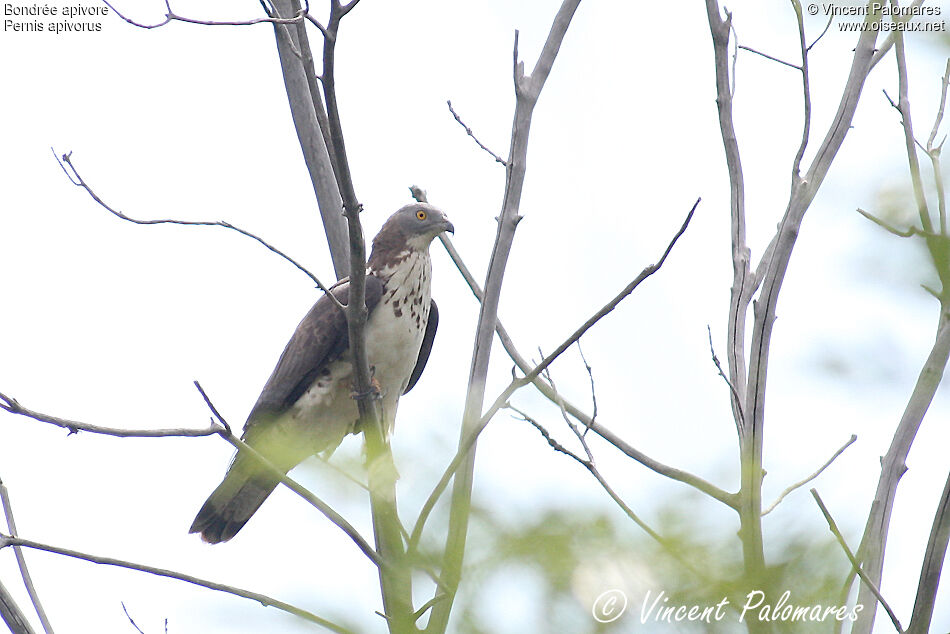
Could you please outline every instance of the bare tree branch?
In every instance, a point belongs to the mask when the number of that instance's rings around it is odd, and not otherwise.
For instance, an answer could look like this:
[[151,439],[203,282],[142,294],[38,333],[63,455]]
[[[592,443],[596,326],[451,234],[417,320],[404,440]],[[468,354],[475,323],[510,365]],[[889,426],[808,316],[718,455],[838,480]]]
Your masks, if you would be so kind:
[[494,158],[494,160],[502,165],[507,167],[506,161],[500,157],[481,142],[475,135],[471,128],[464,123],[453,107],[451,100],[447,100],[448,107],[455,120],[463,127],[468,136],[470,136],[478,146],[480,148]]
[[73,184],[85,190],[97,204],[118,218],[139,225],[149,225],[168,224],[186,226],[216,226],[231,230],[254,240],[269,250],[290,263],[310,278],[320,290],[328,294],[337,305],[342,307],[337,299],[328,290],[318,278],[291,257],[256,235],[224,221],[188,221],[172,219],[158,219],[140,220],[128,216],[104,202],[92,188],[86,182],[78,172],[71,159],[72,152],[60,156],[51,148],[54,156],[62,169]]
[[[594,416],[589,415],[568,401],[563,399],[564,406],[568,413],[625,454],[648,468],[661,475],[688,485],[735,509],[738,502],[735,494],[731,494],[692,474],[656,461],[638,450],[604,426],[594,420]],[[438,237],[479,303],[483,300],[483,291],[476,281],[448,236],[443,234]],[[505,350],[523,373],[528,374],[533,366],[520,354],[500,320],[496,320],[496,332]],[[548,399],[555,403],[555,392],[548,383],[539,375],[532,383]],[[426,202],[425,192],[414,185],[411,189],[415,198],[421,202]]]
[[842,446],[818,469],[813,473],[804,479],[792,485],[783,490],[773,503],[761,513],[763,517],[776,508],[789,494],[813,481],[826,469],[852,444],[857,441],[857,436],[853,434],[849,440]]
[[214,426],[202,429],[177,428],[165,429],[143,429],[137,430],[105,427],[52,416],[35,411],[22,406],[16,399],[0,393],[0,408],[10,413],[30,418],[42,422],[48,423],[68,430],[71,435],[81,431],[117,437],[132,438],[179,437],[200,437],[220,434],[220,429]]
[[947,98],[948,84],[950,84],[950,59],[948,59],[944,76],[941,81],[941,97],[933,126],[926,147],[928,151],[933,150],[936,137],[943,119]]
[[133,430],[105,427],[46,415],[23,407],[14,399],[0,393],[0,409],[42,422],[50,423],[76,433],[80,431],[116,437],[133,438],[178,437],[199,437],[219,435],[237,449],[250,455],[276,478],[322,513],[349,536],[365,555],[377,566],[383,565],[379,555],[349,522],[311,492],[279,470],[262,455],[234,435],[226,420],[221,416],[199,383],[195,380],[194,384],[221,426],[213,424],[206,429],[177,429]]
[[132,617],[129,613],[125,605],[125,603],[120,601],[121,606],[124,612],[130,623],[135,629],[140,634],[145,634],[137,625]]
[[107,0],[102,0],[105,5],[119,17],[130,25],[147,30],[159,28],[176,21],[186,23],[207,26],[249,26],[263,23],[284,24],[293,24],[300,23],[306,18],[309,8],[300,10],[293,18],[264,17],[248,20],[226,21],[201,20],[178,15],[171,10],[169,1],[166,0],[166,18],[160,22],[152,24],[144,24],[131,19],[120,12]]
[[273,607],[324,627],[329,630],[342,634],[352,634],[351,630],[297,607],[262,594],[174,571],[108,557],[103,557],[17,537],[0,534],[0,549],[7,547],[20,547],[43,551],[92,563],[118,567],[182,581],[195,585],[253,600],[267,607]]
[[[14,547],[14,552],[24,585],[43,628],[46,634],[53,634],[53,629],[36,591],[22,551],[19,547]],[[8,490],[0,479],[0,498],[9,533],[13,537],[17,537],[17,530]]]
[[[595,385],[592,368],[590,364],[587,360],[581,345],[580,340],[575,343],[589,378],[592,406],[592,413],[590,419],[592,424],[596,421],[598,410]],[[567,402],[561,399],[560,406],[563,411],[566,411]],[[591,426],[585,424],[584,436],[590,430]],[[553,388],[553,382],[551,384]]]
[[[747,308],[752,297],[750,262],[751,254],[746,242],[746,229],[744,179],[733,117],[733,92],[730,87],[729,59],[728,55],[729,37],[732,26],[732,15],[727,11],[725,20],[720,17],[720,9],[717,0],[706,0],[707,16],[713,43],[716,79],[717,103],[721,138],[723,142],[730,187],[731,249],[732,253],[733,275],[727,329],[727,360],[731,384],[736,393],[744,396],[746,389],[745,333]],[[746,432],[742,412],[742,402],[732,397],[731,404],[740,439]]]
[[881,219],[858,207],[856,211],[869,220],[893,234],[897,236],[906,238],[915,235],[921,235],[926,236],[935,234],[929,234],[913,227],[910,227],[906,230],[901,230]]
[[738,418],[737,423],[741,429],[744,425],[744,417],[741,405],[741,397],[730,379],[724,372],[715,350],[711,333],[711,328],[707,323],[707,331],[712,361],[716,368],[719,375],[729,388],[734,402],[738,405],[737,414]]
[[343,5],[337,0],[331,0],[330,15],[324,40],[322,83],[328,118],[331,157],[343,203],[349,238],[349,302],[346,310],[350,352],[353,362],[357,405],[366,448],[365,463],[370,485],[370,503],[377,551],[385,565],[379,567],[380,586],[387,625],[393,634],[404,634],[417,631],[414,617],[412,585],[412,569],[407,558],[403,538],[404,528],[399,519],[395,489],[397,475],[382,416],[378,391],[371,380],[364,331],[368,315],[365,298],[366,248],[359,216],[363,206],[358,201],[347,158],[336,92],[335,73],[336,44],[341,20],[357,5],[358,0]]
[[[881,45],[875,51],[871,60],[870,69],[873,69],[890,50],[894,45],[898,36],[902,31],[895,29],[888,36]],[[908,21],[912,16],[912,11],[908,11],[907,15],[900,16],[896,15],[891,15],[892,19],[895,23]],[[911,9],[921,6],[924,0],[914,0],[905,9]]]
[[939,227],[940,234],[945,237],[948,233],[946,202],[946,196],[940,159],[941,150],[946,137],[935,148],[934,143],[943,118],[947,99],[948,84],[950,86],[950,59],[948,59],[944,76],[941,81],[941,96],[937,113],[925,150],[931,161],[938,201]]
[[584,448],[587,458],[583,458],[565,447],[552,437],[549,431],[535,419],[520,409],[509,404],[505,407],[519,414],[521,419],[535,427],[552,449],[573,459],[584,467],[593,476],[615,504],[636,524],[670,554],[673,558],[698,579],[708,579],[708,577],[681,555],[677,551],[672,545],[637,515],[616,492],[610,485],[596,466],[592,453],[583,435],[577,427],[568,421],[568,425]]
[[[604,316],[613,310],[624,299],[632,293],[639,284],[660,269],[680,236],[684,233],[700,201],[696,200],[686,219],[657,262],[644,268],[639,275],[608,303],[599,310],[551,353],[522,377],[513,379],[483,414],[460,443],[458,451],[434,489],[424,504],[411,534],[409,547],[412,551],[419,542],[424,525],[435,504],[456,472],[465,460],[469,450],[475,443],[478,436],[484,429],[498,410],[507,405],[508,399],[513,393],[522,387],[535,381],[545,369]],[[600,435],[597,424],[591,424],[590,428]],[[729,494],[722,492],[727,499]]]
[[925,634],[929,632],[942,570],[950,539],[950,475],[947,480],[936,511],[921,570],[915,602],[911,618],[907,631],[914,634]]
[[737,45],[738,49],[744,50],[780,64],[797,70],[801,70],[801,67],[797,65],[778,58],[757,50],[751,47],[744,45]]
[[812,48],[816,46],[829,30],[835,16],[834,12],[829,11],[828,20],[825,27],[815,40],[810,44],[806,48],[806,52],[810,52]]
[[[318,206],[337,279],[345,277],[349,269],[349,247],[346,223],[342,213],[342,199],[336,175],[336,167],[331,152],[330,126],[318,85],[312,52],[304,22],[297,22],[295,26],[274,24],[279,60],[292,118]],[[278,16],[297,15],[301,9],[299,0],[275,0],[275,9]],[[312,19],[325,38],[331,37],[324,26]]]
[[[900,634],[904,631],[896,615],[882,595],[876,585],[865,573],[861,568],[860,564],[846,542],[833,518],[824,504],[816,489],[812,488],[810,490],[831,531],[842,548],[851,564],[853,571],[858,574],[864,583],[864,587],[868,588],[887,613],[896,629]],[[858,605],[866,605],[861,603],[859,598]]]
[[916,139],[914,135],[909,97],[907,71],[903,37],[896,37],[895,46],[899,85],[899,100],[895,107],[900,113],[902,117],[902,126],[914,195],[917,206],[922,228],[928,232],[934,232],[924,190],[916,148]]
[[637,515],[616,493],[600,473],[590,455],[590,450],[585,441],[581,441],[588,454],[588,458],[583,458],[565,447],[552,437],[549,431],[535,419],[522,410],[509,404],[505,406],[520,415],[521,419],[536,428],[551,448],[558,452],[570,457],[590,472],[615,503],[622,509],[627,516],[639,526],[652,538],[663,546],[668,546],[663,538]]
[[803,100],[803,130],[801,143],[794,159],[792,169],[792,192],[797,187],[800,176],[800,168],[803,157],[808,144],[811,124],[811,97],[808,55],[809,49],[806,43],[803,10],[799,0],[792,0],[792,5],[796,15],[799,37],[801,60],[801,64],[798,68],[802,76]]
[[26,618],[4,585],[0,581],[0,619],[10,630],[12,634],[35,634],[33,629]]
[[426,632],[441,633],[446,629],[461,576],[470,513],[475,461],[475,443],[484,400],[487,372],[504,274],[516,227],[521,218],[519,210],[526,169],[527,147],[533,111],[580,0],[563,0],[531,76],[525,76],[523,63],[518,58],[516,31],[513,55],[513,67],[516,101],[506,173],[505,194],[485,283],[485,299],[481,302],[460,437],[460,451],[465,463],[454,480],[448,530],[443,553],[442,579],[450,588],[447,598],[434,606]]
[[[860,551],[864,565],[863,571],[874,584],[879,585],[882,578],[885,552],[891,517],[900,479],[906,471],[906,460],[917,433],[932,402],[950,357],[950,314],[948,310],[948,288],[950,272],[947,268],[947,235],[942,233],[934,237],[926,236],[926,243],[934,262],[935,270],[941,282],[941,288],[935,293],[941,305],[935,341],[916,383],[888,449],[881,462],[882,469],[865,527]],[[914,192],[922,228],[928,234],[932,234],[934,229],[924,192],[912,123],[908,91],[908,80],[903,35],[896,31],[894,41],[899,88],[898,109],[901,113],[905,144]],[[873,610],[861,615],[855,624],[856,632],[869,633],[873,626],[875,615]],[[870,589],[866,584],[859,592],[858,602],[870,603]]]

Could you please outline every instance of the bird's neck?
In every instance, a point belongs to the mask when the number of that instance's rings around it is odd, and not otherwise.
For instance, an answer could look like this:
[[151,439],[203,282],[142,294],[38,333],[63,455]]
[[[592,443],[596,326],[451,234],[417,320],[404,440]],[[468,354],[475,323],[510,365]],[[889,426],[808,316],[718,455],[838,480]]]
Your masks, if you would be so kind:
[[390,257],[384,260],[378,259],[371,259],[367,268],[367,274],[373,275],[381,279],[389,287],[415,287],[419,290],[427,290],[431,276],[431,260],[427,249],[406,249],[398,252],[392,253]]

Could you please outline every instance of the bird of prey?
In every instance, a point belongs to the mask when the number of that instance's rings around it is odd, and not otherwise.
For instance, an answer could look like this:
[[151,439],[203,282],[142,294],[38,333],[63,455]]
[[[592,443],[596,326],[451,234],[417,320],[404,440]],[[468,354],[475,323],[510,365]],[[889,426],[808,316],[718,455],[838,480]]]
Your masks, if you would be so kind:
[[[349,347],[347,319],[343,310],[325,294],[301,321],[282,354],[246,422],[242,439],[285,473],[306,458],[319,452],[332,452],[348,433],[357,433],[358,409],[354,398],[355,374]],[[380,391],[382,416],[387,434],[391,430],[399,398],[416,384],[428,359],[438,323],[438,310],[431,296],[431,262],[428,249],[433,239],[443,231],[455,232],[445,214],[431,205],[419,203],[404,206],[391,216],[374,239],[366,271],[365,301],[368,312],[365,334],[367,356],[373,378]],[[201,534],[203,541],[216,544],[233,538],[277,486],[278,480],[260,466],[253,457],[238,453],[231,463],[223,481],[204,503],[189,530]],[[343,306],[349,302],[349,283],[345,278],[329,290]]]

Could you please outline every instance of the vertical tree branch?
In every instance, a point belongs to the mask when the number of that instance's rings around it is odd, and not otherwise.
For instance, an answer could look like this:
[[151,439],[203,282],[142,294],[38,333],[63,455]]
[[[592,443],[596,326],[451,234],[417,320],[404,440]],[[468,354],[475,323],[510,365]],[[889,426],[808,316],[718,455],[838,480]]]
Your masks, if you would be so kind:
[[928,542],[920,575],[917,593],[911,619],[906,632],[914,634],[925,634],[929,631],[935,605],[935,601],[943,566],[950,539],[950,474],[946,483],[938,505]]
[[897,108],[901,115],[904,138],[914,196],[923,230],[928,233],[933,233],[933,228],[924,190],[914,134],[909,97],[908,80],[903,35],[898,33],[895,40],[895,56],[898,72],[899,96]]
[[[895,48],[899,87],[899,100],[897,106],[901,113],[910,172],[921,222],[926,236],[926,242],[942,285],[938,295],[941,303],[935,342],[919,376],[887,452],[882,459],[882,469],[861,543],[864,571],[874,584],[880,586],[890,520],[899,482],[907,468],[905,461],[925,415],[934,397],[950,357],[950,311],[947,298],[946,235],[935,236],[924,193],[910,111],[906,62],[902,33],[896,33]],[[855,624],[853,631],[871,633],[876,610],[866,610]],[[857,601],[869,605],[872,599],[868,588],[862,586]]]
[[[302,21],[294,26],[279,24],[274,25],[280,64],[294,124],[317,201],[337,278],[345,277],[349,264],[349,251],[346,225],[341,213],[342,201],[324,131],[328,126],[318,94],[314,94],[316,78],[313,70],[312,57],[304,25]],[[300,9],[298,0],[274,0],[273,4],[280,16],[295,16]]]
[[[861,548],[864,571],[874,584],[880,585],[889,524],[899,481],[907,468],[905,461],[925,415],[934,397],[950,355],[950,314],[942,309],[935,343],[922,369],[889,448],[882,460],[882,471],[864,533]],[[873,626],[874,610],[866,610],[855,624],[854,632],[870,632]],[[857,601],[866,605],[873,605],[873,598],[863,586]]]
[[[849,76],[844,87],[836,115],[805,177],[793,185],[789,203],[776,235],[774,251],[770,255],[755,308],[750,358],[748,386],[744,411],[750,426],[750,439],[743,447],[743,464],[742,487],[744,491],[743,528],[757,567],[761,564],[761,504],[762,458],[764,439],[765,399],[769,354],[778,298],[805,213],[813,200],[848,132],[868,73],[878,30],[870,28],[859,36]],[[872,11],[869,1],[867,21],[872,24],[881,20],[881,13]]]
[[[719,122],[724,148],[730,185],[730,205],[733,275],[729,309],[727,358],[730,376],[729,380],[737,395],[745,395],[746,387],[745,333],[746,314],[753,290],[750,280],[750,252],[746,242],[744,194],[744,179],[732,111],[732,93],[730,86],[728,51],[731,28],[731,14],[727,13],[724,21],[720,16],[720,10],[717,0],[706,0],[707,15],[713,40]],[[745,435],[741,399],[734,396],[731,400],[734,417],[740,437]]]
[[[789,202],[777,232],[756,268],[756,275],[749,276],[748,268],[749,251],[745,244],[741,167],[732,119],[731,95],[728,71],[728,41],[731,28],[731,15],[722,20],[717,0],[706,0],[706,10],[713,39],[720,124],[729,170],[732,209],[734,278],[729,317],[729,364],[732,384],[744,402],[732,404],[739,431],[741,472],[740,499],[740,531],[746,575],[749,581],[757,584],[765,582],[765,567],[761,520],[762,499],[765,393],[769,353],[777,300],[805,212],[809,207],[848,131],[873,57],[880,12],[870,11],[872,3],[867,3],[869,28],[859,36],[851,68],[833,123],[803,179],[797,175],[809,134],[810,96],[806,68],[808,52],[800,20],[799,37],[802,47],[806,119],[802,142],[793,164],[793,180]],[[759,298],[755,304],[753,328],[747,377],[743,368],[744,342],[744,324],[752,295],[761,282]],[[750,631],[769,629],[767,624],[749,623]],[[797,14],[801,8],[793,1]]]
[[811,95],[808,56],[809,48],[806,42],[802,5],[799,0],[792,0],[792,5],[795,12],[798,28],[801,58],[800,70],[802,75],[803,107],[803,127],[802,140],[793,162],[792,177],[794,187],[800,179],[800,166],[809,140],[811,121]]
[[331,10],[323,46],[323,85],[329,126],[330,150],[348,229],[350,258],[349,269],[350,298],[347,310],[350,351],[354,365],[359,416],[366,444],[366,466],[368,475],[371,509],[377,550],[385,565],[378,568],[384,609],[390,632],[402,634],[416,631],[412,597],[411,569],[406,560],[402,527],[399,521],[395,492],[396,472],[384,425],[379,405],[379,395],[372,382],[367,358],[364,332],[368,313],[365,303],[366,248],[359,216],[362,208],[358,201],[348,164],[335,88],[335,46],[341,19],[355,6],[356,0],[344,6],[337,0],[331,0]]
[[[21,548],[14,546],[14,553],[25,587],[46,634],[53,634],[53,629],[35,589]],[[9,536],[17,537],[17,530],[8,490],[0,479],[0,501],[9,531]]]
[[[526,169],[526,156],[532,113],[580,0],[564,0],[559,9],[532,74],[525,76],[523,63],[518,58],[516,31],[513,57],[516,104],[506,171],[506,187],[494,245],[486,278],[484,298],[481,303],[460,438],[460,446],[467,441],[481,418],[491,346],[497,319],[497,311],[505,269],[517,225],[521,218],[519,210]],[[447,597],[434,606],[427,632],[445,632],[460,580],[471,505],[476,445],[474,441],[454,479],[448,532],[443,558],[442,579],[447,589]]]
[[[868,578],[862,570],[859,561],[848,546],[836,523],[814,487],[810,491],[828,525],[852,566],[852,571],[860,577],[864,584],[872,593],[875,599],[884,608],[898,633],[903,634],[904,631],[896,615],[884,598],[876,584]],[[863,607],[869,605],[857,603]],[[870,611],[874,611],[873,607]]]
[[11,634],[36,634],[22,612],[4,585],[0,581],[0,619],[10,630]]

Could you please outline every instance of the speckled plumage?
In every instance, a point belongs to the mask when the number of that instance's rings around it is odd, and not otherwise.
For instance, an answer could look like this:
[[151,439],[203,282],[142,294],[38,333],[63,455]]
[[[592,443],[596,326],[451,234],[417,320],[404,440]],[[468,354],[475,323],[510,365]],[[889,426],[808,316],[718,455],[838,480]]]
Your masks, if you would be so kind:
[[[321,297],[298,326],[250,414],[242,438],[285,473],[312,454],[333,451],[347,434],[354,433],[359,415],[352,395],[354,378],[349,352],[346,316],[328,297]],[[438,323],[438,310],[431,296],[431,263],[427,247],[438,233],[455,230],[442,212],[424,203],[405,206],[390,217],[375,238],[366,276],[366,304],[369,312],[365,331],[367,355],[373,377],[380,387],[382,411],[387,432],[392,430],[399,397],[413,387],[426,363]],[[249,457],[238,455],[232,462],[223,482],[215,489],[194,520],[190,532],[200,533],[205,541],[216,543],[230,539],[242,528],[279,482],[256,466]],[[349,298],[349,284],[345,279],[330,290],[345,305]]]

